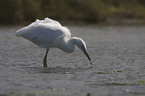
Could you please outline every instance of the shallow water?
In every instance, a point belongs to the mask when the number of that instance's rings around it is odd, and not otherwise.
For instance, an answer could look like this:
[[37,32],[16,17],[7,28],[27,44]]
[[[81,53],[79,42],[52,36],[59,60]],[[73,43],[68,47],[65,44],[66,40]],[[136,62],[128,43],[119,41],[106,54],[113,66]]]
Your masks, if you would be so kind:
[[46,50],[38,47],[29,41],[22,38],[19,38],[14,35],[16,30],[21,27],[0,27],[0,89],[0,95],[13,96],[49,96],[47,95],[56,96],[145,96],[145,26],[77,26],[69,26],[73,36],[77,36],[82,38],[86,41],[89,53],[91,57],[93,62],[93,66],[90,66],[88,60],[80,50],[76,48],[74,53],[69,54],[57,49],[51,49],[48,55],[48,68],[45,69],[43,68],[42,59]]

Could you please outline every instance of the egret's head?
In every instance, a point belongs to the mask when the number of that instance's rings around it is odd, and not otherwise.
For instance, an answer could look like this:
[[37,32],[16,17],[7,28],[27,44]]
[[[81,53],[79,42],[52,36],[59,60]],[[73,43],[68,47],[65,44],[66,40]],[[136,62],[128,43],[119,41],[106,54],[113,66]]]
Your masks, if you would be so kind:
[[75,43],[82,52],[86,55],[90,62],[90,64],[92,64],[91,59],[87,51],[87,49],[85,41],[80,38],[75,37],[76,41]]

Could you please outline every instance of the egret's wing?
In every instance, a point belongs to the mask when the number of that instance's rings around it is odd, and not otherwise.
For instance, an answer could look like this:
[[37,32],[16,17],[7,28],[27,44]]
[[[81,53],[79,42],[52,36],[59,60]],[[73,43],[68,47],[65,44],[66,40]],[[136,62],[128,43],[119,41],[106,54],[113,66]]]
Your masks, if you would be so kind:
[[47,22],[49,22],[57,24],[61,26],[61,25],[58,21],[54,20],[51,19],[47,17],[47,19],[46,17],[44,21]]
[[41,20],[35,19],[37,20],[33,23],[43,24],[41,25],[45,24],[43,25],[47,24],[50,25],[61,26],[61,25],[58,21],[54,20],[51,19],[47,17],[48,18],[43,19],[45,20]]
[[[36,28],[39,29],[40,28],[40,29],[53,29],[54,31],[55,29],[63,29],[61,27],[62,27],[61,24],[58,21],[53,20],[47,17],[47,18],[45,18],[44,20],[38,20],[37,18],[36,21],[32,23],[29,25],[18,30],[16,34],[18,37],[19,35],[29,32],[29,31],[31,32],[31,29],[34,29]],[[30,30],[28,31],[28,30]],[[39,28],[38,27],[39,27]],[[41,27],[41,28],[40,27]],[[20,32],[21,31],[21,32]],[[54,32],[55,32],[55,31]]]
[[31,41],[37,45],[41,47],[53,47],[56,45],[53,43],[58,37],[62,37],[63,35],[63,33],[59,30],[49,28],[45,28],[42,26],[38,26],[40,27],[30,28],[25,28],[25,27],[19,30],[16,34],[18,36],[20,36],[27,39]]
[[[60,28],[69,39],[71,36],[70,30],[66,27],[61,25],[58,21],[55,20],[53,20],[47,17],[47,18],[45,18],[44,20],[39,20],[38,22],[44,23],[43,24],[47,24],[46,26],[51,26],[52,29],[54,26],[55,28],[58,27],[59,28],[60,27]],[[37,21],[37,20],[36,21]]]
[[54,20],[47,18],[44,19],[46,20],[38,20],[38,19],[34,22],[27,26],[22,28],[17,31],[16,36],[20,36],[25,38],[31,41],[41,47],[50,47],[55,46],[54,41],[56,41],[59,37],[59,39],[65,37],[67,37],[68,40],[71,36],[70,30],[66,27],[60,25],[60,23]]

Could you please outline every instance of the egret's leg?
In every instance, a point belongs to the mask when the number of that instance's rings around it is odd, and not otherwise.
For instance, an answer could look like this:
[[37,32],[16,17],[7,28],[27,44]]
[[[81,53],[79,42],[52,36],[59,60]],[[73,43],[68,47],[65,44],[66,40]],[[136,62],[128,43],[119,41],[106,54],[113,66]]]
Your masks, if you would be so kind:
[[43,59],[43,67],[46,68],[47,66],[47,56],[49,49],[47,47],[45,55]]

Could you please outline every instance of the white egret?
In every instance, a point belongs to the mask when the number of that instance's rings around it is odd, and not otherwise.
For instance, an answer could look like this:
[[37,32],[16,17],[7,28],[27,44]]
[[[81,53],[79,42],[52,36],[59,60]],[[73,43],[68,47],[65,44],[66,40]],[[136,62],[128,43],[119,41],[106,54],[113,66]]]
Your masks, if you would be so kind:
[[47,68],[47,55],[50,48],[58,48],[68,53],[72,53],[74,50],[75,45],[86,55],[92,65],[91,60],[91,59],[87,51],[86,45],[84,41],[80,38],[76,37],[71,37],[71,35],[70,31],[67,27],[63,26],[57,21],[53,20],[49,18],[45,18],[44,20],[38,20],[38,19],[34,22],[27,26],[20,29],[16,32],[16,36],[18,36],[22,37],[31,41],[40,47],[45,48],[46,48],[46,52],[44,57],[43,60],[43,67]]

